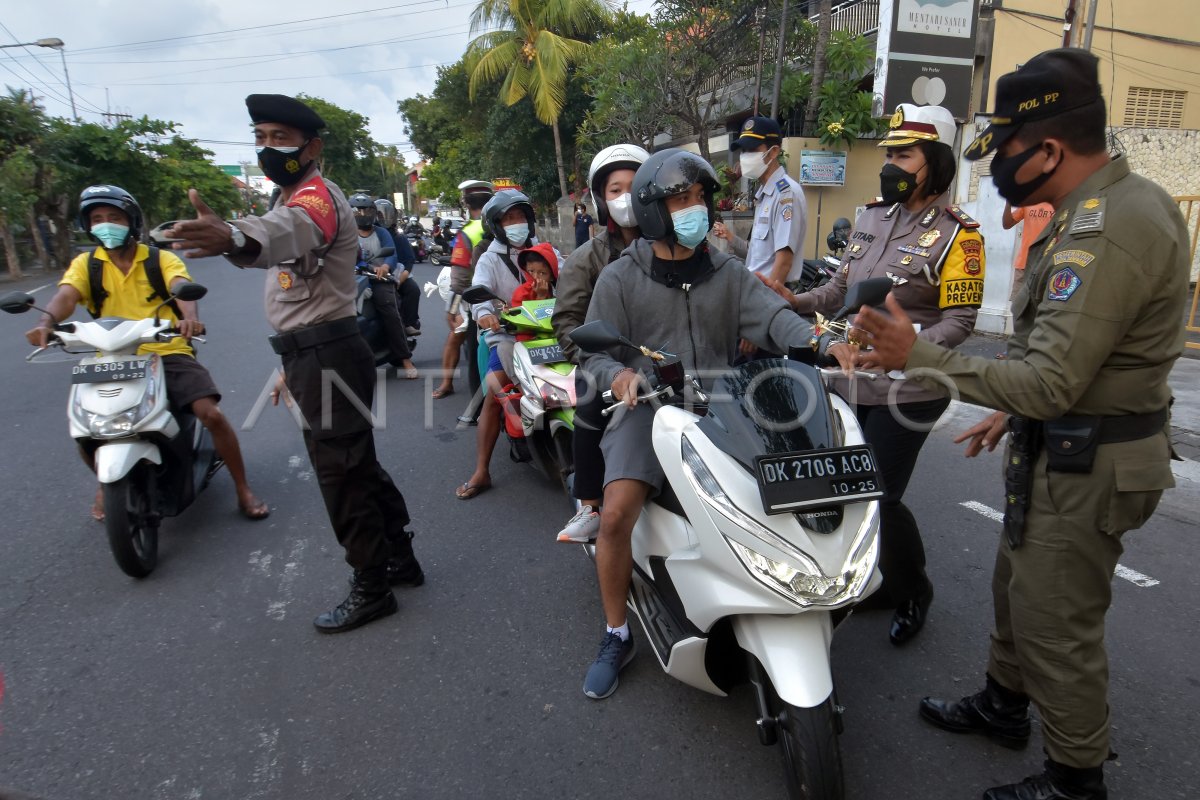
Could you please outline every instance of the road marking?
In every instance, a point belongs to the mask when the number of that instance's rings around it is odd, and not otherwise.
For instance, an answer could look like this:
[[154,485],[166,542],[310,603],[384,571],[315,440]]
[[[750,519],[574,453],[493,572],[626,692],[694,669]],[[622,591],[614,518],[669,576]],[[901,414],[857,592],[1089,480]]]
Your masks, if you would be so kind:
[[[1143,588],[1148,588],[1159,584],[1159,581],[1118,563],[1115,570],[1115,575]],[[959,505],[997,522],[1003,522],[1004,513],[976,501],[964,501]]]
[[54,283],[49,283],[31,290],[30,294],[36,294],[41,291],[45,289],[57,285]]
[[1200,462],[1185,459],[1181,461],[1171,461],[1171,467],[1174,475],[1189,482],[1200,483]]

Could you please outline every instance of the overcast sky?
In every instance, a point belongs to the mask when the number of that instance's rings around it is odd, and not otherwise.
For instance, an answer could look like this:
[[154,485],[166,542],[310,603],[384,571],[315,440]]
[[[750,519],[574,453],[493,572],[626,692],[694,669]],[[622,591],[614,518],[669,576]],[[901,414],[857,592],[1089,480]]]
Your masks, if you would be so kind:
[[[102,122],[105,110],[181,122],[181,132],[214,152],[219,165],[256,160],[244,99],[250,93],[308,93],[365,115],[375,141],[398,146],[411,165],[418,157],[407,140],[396,101],[433,90],[437,66],[455,62],[466,48],[469,13],[478,0],[366,0],[357,4],[296,0],[272,4],[242,0],[97,0],[90,2],[14,2],[0,16],[0,45],[55,37],[66,43],[65,56],[79,114],[85,121]],[[8,87],[32,87],[51,116],[71,116],[59,53],[48,48],[0,49],[0,78]],[[632,0],[630,10],[650,12],[653,0]]]

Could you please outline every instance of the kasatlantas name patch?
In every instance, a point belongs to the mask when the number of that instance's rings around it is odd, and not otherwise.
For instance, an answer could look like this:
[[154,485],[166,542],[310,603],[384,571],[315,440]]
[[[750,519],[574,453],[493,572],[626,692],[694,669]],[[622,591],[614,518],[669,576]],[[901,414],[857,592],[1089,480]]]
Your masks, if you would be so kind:
[[1082,284],[1081,278],[1072,269],[1068,267],[1052,275],[1048,283],[1048,299],[1052,301],[1067,301]]

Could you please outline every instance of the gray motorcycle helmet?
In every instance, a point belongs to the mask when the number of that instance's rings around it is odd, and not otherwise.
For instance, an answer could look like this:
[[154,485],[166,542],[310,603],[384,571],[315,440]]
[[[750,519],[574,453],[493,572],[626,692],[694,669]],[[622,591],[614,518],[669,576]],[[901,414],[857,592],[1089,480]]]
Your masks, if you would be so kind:
[[378,214],[374,199],[368,194],[364,192],[356,192],[348,198],[349,205],[354,209],[355,224],[361,229],[369,229],[374,225]]
[[143,216],[140,206],[132,194],[120,187],[113,185],[95,185],[85,188],[81,193],[79,201],[78,222],[81,229],[93,240],[100,241],[90,233],[89,210],[95,206],[106,205],[114,207],[124,212],[129,219],[129,232],[121,247],[140,239],[143,227]]
[[394,205],[386,199],[381,198],[375,200],[374,204],[378,210],[381,223],[385,228],[393,229],[397,221],[397,211]]
[[843,249],[847,246],[852,226],[850,221],[846,218],[838,218],[833,224],[833,229],[827,237],[827,245],[831,251],[835,251]]
[[482,213],[483,224],[486,229],[493,237],[502,242],[506,241],[504,230],[500,221],[507,212],[514,208],[520,208],[524,213],[530,228],[530,238],[534,235],[536,221],[533,207],[531,202],[525,194],[519,191],[510,189],[505,189],[497,192],[487,203],[484,207]]
[[700,156],[678,148],[671,148],[653,154],[636,172],[632,186],[634,216],[644,238],[651,241],[668,239],[674,235],[670,214],[666,209],[665,198],[686,192],[694,183],[701,183],[708,211],[708,228],[712,229],[715,219],[714,197],[719,185],[717,175],[711,166]]

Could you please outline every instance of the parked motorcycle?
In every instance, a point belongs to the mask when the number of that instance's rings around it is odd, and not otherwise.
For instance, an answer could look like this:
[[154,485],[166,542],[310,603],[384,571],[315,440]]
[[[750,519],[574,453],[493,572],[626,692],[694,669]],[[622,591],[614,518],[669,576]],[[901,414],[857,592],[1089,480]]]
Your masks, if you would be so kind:
[[849,220],[842,218],[835,220],[833,229],[827,236],[828,253],[820,259],[803,259],[802,273],[798,286],[794,291],[798,293],[806,292],[825,284],[835,276],[840,268],[843,254],[848,244],[851,227]]
[[[575,399],[575,366],[566,359],[554,334],[551,322],[555,300],[525,301],[516,308],[505,308],[500,314],[501,323],[509,333],[532,333],[536,338],[515,343],[513,353],[513,387],[506,392],[502,405],[514,460],[532,460],[551,481],[566,488],[568,476],[573,472],[573,438]],[[463,299],[471,304],[489,301],[504,303],[484,285],[472,285],[463,294]]]
[[[706,392],[675,357],[636,346],[605,321],[593,321],[572,331],[572,340],[586,353],[628,346],[649,354],[655,364],[649,388],[638,400],[657,406],[651,442],[667,477],[662,492],[644,507],[632,533],[634,568],[628,602],[664,672],[692,686],[720,696],[744,681],[755,686],[757,735],[762,745],[782,744],[789,797],[798,800],[841,800],[845,794],[838,738],[842,724],[831,671],[830,648],[835,623],[882,582],[877,569],[879,508],[883,487],[871,446],[866,444],[852,408],[828,390],[811,347],[793,348],[789,358],[754,361],[728,371]],[[856,283],[833,323],[861,305],[881,303],[890,288],[889,279]]]
[[[106,533],[112,553],[121,570],[136,579],[150,575],[157,563],[159,525],[163,517],[180,515],[206,486],[223,463],[216,454],[209,432],[189,412],[173,412],[168,403],[164,374],[159,354],[137,355],[140,345],[165,341],[180,334],[170,321],[158,319],[157,310],[152,318],[137,320],[109,317],[86,322],[65,322],[55,325],[51,344],[32,353],[27,361],[52,348],[83,357],[73,367],[68,412],[70,434],[92,461],[103,492]],[[20,314],[34,307],[34,297],[17,291],[0,298],[0,310]],[[206,295],[206,288],[194,283],[177,284],[171,299],[195,301]]]
[[[355,268],[356,291],[355,308],[360,333],[371,349],[375,359],[376,366],[390,365],[399,368],[404,366],[402,360],[394,357],[389,346],[386,334],[376,308],[371,301],[372,293],[372,284],[381,280],[376,277],[373,266],[366,261],[360,247],[358,263]],[[377,259],[382,259],[394,254],[394,247],[383,247],[377,255]],[[415,351],[417,340],[411,336],[408,340],[409,351]],[[394,281],[393,277],[382,280]]]

